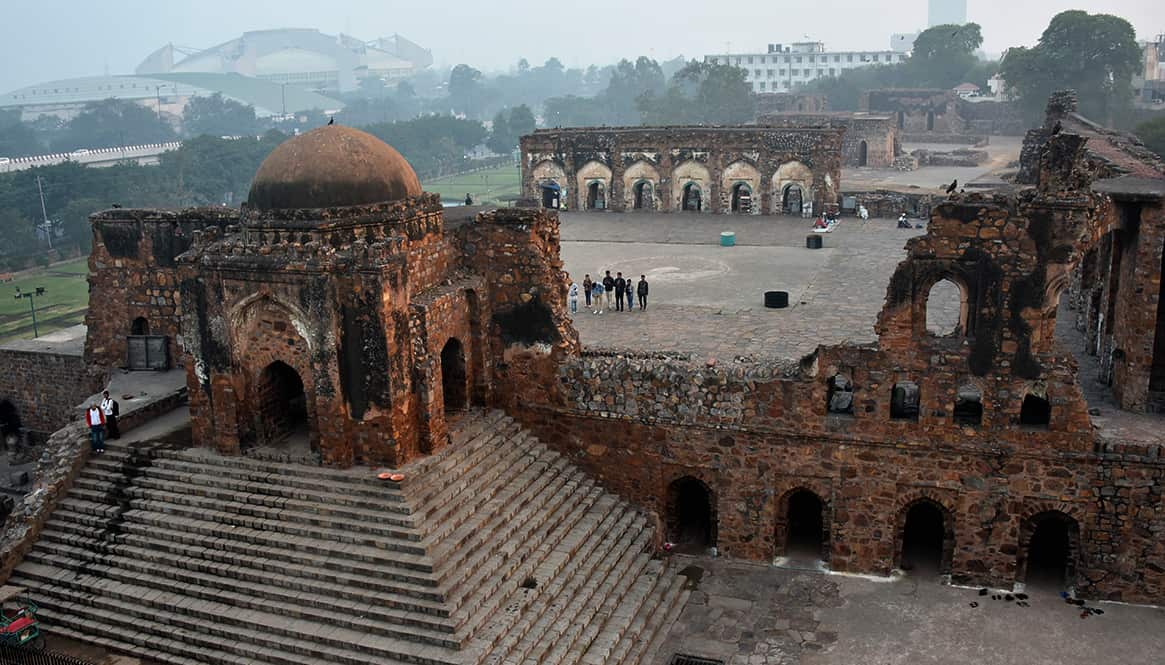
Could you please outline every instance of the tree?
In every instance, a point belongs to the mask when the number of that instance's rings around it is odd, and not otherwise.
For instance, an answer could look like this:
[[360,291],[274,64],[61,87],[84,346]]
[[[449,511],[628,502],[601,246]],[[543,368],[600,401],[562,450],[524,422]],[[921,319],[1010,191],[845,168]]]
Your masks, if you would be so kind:
[[657,61],[641,56],[633,63],[625,59],[617,63],[603,95],[610,104],[610,116],[612,124],[630,125],[639,123],[640,115],[637,105],[637,100],[645,95],[661,94],[667,85],[662,70]]
[[235,135],[252,136],[258,133],[259,126],[253,106],[247,105],[225,98],[219,92],[208,97],[202,96],[191,97],[184,109],[184,127],[188,136],[210,135],[214,136]]
[[527,105],[522,104],[512,110],[509,119],[509,128],[511,133],[517,138],[532,133],[536,128],[536,119],[531,109]]
[[490,136],[486,144],[493,152],[501,154],[508,154],[518,146],[520,137],[533,132],[536,126],[536,121],[529,107],[522,105],[509,111],[499,111],[494,117]]
[[479,70],[464,64],[458,64],[451,71],[448,86],[448,92],[451,106],[454,111],[468,115],[474,115],[477,109],[474,107],[475,103],[480,103],[480,93],[482,74]]
[[649,93],[642,96],[638,104],[644,124],[741,124],[752,121],[755,117],[755,99],[746,78],[745,70],[726,64],[716,64],[692,60],[674,76],[666,93],[662,97]]
[[46,152],[40,143],[33,128],[21,121],[21,114],[20,110],[8,111],[0,110],[0,157],[18,157],[38,154]]
[[978,62],[974,54],[983,42],[980,26],[974,22],[961,25],[938,25],[923,31],[915,40],[911,56],[907,62],[906,69],[918,86],[949,89],[963,82]]
[[173,128],[154,111],[131,101],[116,99],[108,99],[103,101],[87,104],[80,114],[67,123],[53,145],[54,150],[65,152],[83,148],[101,148],[171,141],[177,138]]
[[1132,95],[1131,78],[1140,69],[1141,55],[1132,26],[1123,18],[1102,14],[1091,15],[1077,9],[1056,14],[1034,48],[1011,48],[1005,55],[1001,64],[1001,73],[1008,85],[1017,91],[1029,119],[1036,119],[1041,115],[1048,96],[1057,89],[1072,88],[1077,92],[1080,112],[1103,123],[1111,123],[1114,115],[1131,106]]
[[89,215],[108,206],[108,202],[93,197],[73,198],[63,207],[58,210],[54,216],[69,243],[75,244],[83,252],[88,252],[92,246],[92,233],[89,221]]
[[505,110],[497,112],[494,117],[492,123],[491,132],[486,144],[493,152],[501,154],[509,151],[511,144],[512,134],[509,127],[509,120],[508,115]]
[[1139,124],[1136,128],[1135,133],[1144,143],[1146,147],[1154,152],[1165,160],[1165,117],[1158,117],[1158,118]]

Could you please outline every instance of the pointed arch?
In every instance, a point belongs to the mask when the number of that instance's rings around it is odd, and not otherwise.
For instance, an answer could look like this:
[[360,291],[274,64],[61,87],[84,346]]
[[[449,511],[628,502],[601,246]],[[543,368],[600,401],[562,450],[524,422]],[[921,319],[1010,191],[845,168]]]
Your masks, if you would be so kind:
[[659,208],[658,201],[659,194],[660,176],[658,169],[652,164],[645,160],[638,160],[626,169],[623,176],[624,210],[655,210]]
[[738,160],[728,165],[723,171],[721,179],[721,196],[726,199],[723,203],[723,212],[754,214],[759,213],[759,203],[756,199],[761,187],[761,173],[753,164],[743,160]]
[[691,198],[694,193],[699,193],[699,211],[707,211],[709,207],[707,203],[712,183],[709,169],[703,164],[693,160],[688,160],[675,167],[672,173],[671,186],[672,190],[671,201],[673,211],[681,211],[686,209],[685,202],[691,208],[691,202],[696,199]]
[[577,193],[578,191],[577,210],[597,210],[606,209],[612,180],[612,172],[609,166],[597,160],[591,160],[584,164],[576,173]]

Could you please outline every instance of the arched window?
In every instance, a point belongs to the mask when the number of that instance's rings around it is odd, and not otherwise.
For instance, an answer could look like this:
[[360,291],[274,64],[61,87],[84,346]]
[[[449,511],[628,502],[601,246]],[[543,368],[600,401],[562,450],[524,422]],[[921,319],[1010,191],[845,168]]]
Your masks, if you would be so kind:
[[961,288],[949,279],[943,279],[932,286],[928,294],[926,304],[926,327],[929,334],[940,336],[960,335],[965,334],[964,318],[964,300]]
[[742,213],[747,214],[751,212],[752,198],[752,192],[750,186],[745,183],[737,183],[732,187],[731,208],[732,213]]
[[868,165],[868,143],[864,140],[860,142],[858,149],[858,166],[863,167]]
[[590,210],[601,210],[606,208],[605,201],[605,189],[603,183],[599,182],[590,182],[587,187],[587,192],[586,207]]
[[891,419],[917,421],[919,417],[920,407],[920,391],[918,385],[911,381],[902,381],[895,384],[892,389],[890,411]]
[[1050,404],[1046,398],[1031,394],[1027,394],[1024,399],[1021,407],[1020,418],[1020,422],[1021,426],[1040,428],[1047,428],[1050,422],[1051,410]]
[[144,317],[138,317],[131,323],[131,335],[138,336],[144,336],[149,335],[149,321]]
[[853,386],[849,378],[843,374],[836,374],[828,380],[827,413],[834,414],[852,415],[854,411],[853,398]]
[[953,417],[955,423],[959,425],[967,425],[976,426],[981,424],[983,411],[981,391],[974,385],[964,385],[957,390],[955,399]]
[[633,208],[637,210],[650,210],[654,208],[654,200],[652,183],[648,181],[639,181],[633,186],[634,197]]
[[702,210],[702,192],[698,184],[693,183],[689,183],[683,186],[683,194],[681,203],[683,211],[694,211],[698,212]]
[[790,184],[785,187],[782,196],[782,210],[784,214],[795,215],[801,215],[803,208],[803,193],[801,187],[795,184]]

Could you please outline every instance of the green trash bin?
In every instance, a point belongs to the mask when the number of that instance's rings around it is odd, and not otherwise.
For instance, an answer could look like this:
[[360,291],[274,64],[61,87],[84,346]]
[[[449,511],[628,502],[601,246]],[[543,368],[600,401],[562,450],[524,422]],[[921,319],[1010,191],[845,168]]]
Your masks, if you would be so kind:
[[724,247],[731,247],[735,245],[735,233],[730,231],[725,231],[720,234],[720,245]]

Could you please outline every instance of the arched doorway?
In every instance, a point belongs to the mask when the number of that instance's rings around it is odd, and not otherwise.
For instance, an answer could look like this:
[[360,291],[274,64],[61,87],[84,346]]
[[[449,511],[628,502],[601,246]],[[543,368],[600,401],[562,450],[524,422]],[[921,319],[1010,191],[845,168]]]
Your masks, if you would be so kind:
[[18,410],[14,404],[8,400],[0,400],[0,449],[9,450],[19,441],[22,425]]
[[680,551],[691,553],[702,553],[707,548],[715,544],[715,522],[712,493],[704,483],[693,477],[688,476],[673,481],[668,489],[668,526],[669,540],[675,544]]
[[858,150],[858,166],[862,167],[867,166],[868,160],[868,143],[864,140],[859,143]]
[[683,189],[682,204],[682,210],[699,212],[702,208],[702,192],[700,186],[694,183],[689,183],[684,185]]
[[633,188],[634,197],[633,204],[633,209],[638,210],[649,210],[654,209],[654,196],[652,183],[648,181],[640,181],[635,184]]
[[933,131],[935,122],[935,115],[933,111],[928,111],[927,116],[926,127],[927,131]]
[[784,214],[794,215],[798,216],[802,214],[803,205],[802,198],[802,190],[800,186],[796,184],[790,184],[785,187],[782,196],[782,210]]
[[142,336],[149,335],[149,323],[147,318],[143,317],[138,317],[131,323],[131,335],[138,336]]
[[793,492],[787,499],[786,522],[785,556],[795,559],[816,560],[825,558],[825,531],[824,504],[816,494],[806,489],[801,489]]
[[1020,419],[1021,426],[1035,428],[1047,428],[1050,422],[1051,409],[1050,404],[1047,399],[1033,394],[1027,394],[1024,399],[1021,406]]
[[555,209],[559,208],[561,189],[557,183],[550,182],[540,186],[542,198],[542,205],[544,208]]
[[1075,581],[1079,542],[1079,527],[1077,521],[1065,514],[1057,511],[1047,511],[1033,516],[1021,526],[1020,562],[1017,567],[1020,579],[1029,586],[1058,590],[1072,587]]
[[750,214],[752,206],[752,189],[747,183],[737,183],[732,187],[731,206],[731,212],[737,213]]
[[598,210],[605,209],[605,191],[603,183],[599,182],[592,182],[587,185],[586,206],[587,210]]
[[467,403],[467,378],[465,357],[462,345],[458,339],[452,337],[446,343],[441,352],[441,373],[444,407],[446,413],[457,412],[465,410]]
[[901,534],[901,545],[898,564],[901,569],[915,572],[921,575],[935,575],[943,573],[948,570],[953,549],[953,532],[943,508],[931,500],[922,499],[913,503],[906,509]]
[[257,433],[260,445],[276,443],[307,436],[308,424],[307,400],[303,382],[297,371],[282,361],[275,361],[268,365],[260,374],[256,397],[258,422]]

